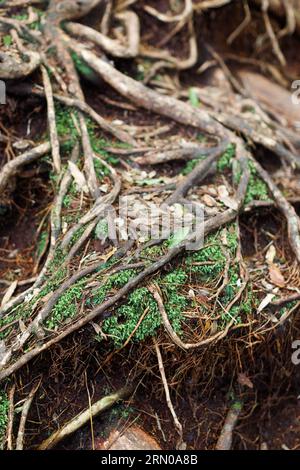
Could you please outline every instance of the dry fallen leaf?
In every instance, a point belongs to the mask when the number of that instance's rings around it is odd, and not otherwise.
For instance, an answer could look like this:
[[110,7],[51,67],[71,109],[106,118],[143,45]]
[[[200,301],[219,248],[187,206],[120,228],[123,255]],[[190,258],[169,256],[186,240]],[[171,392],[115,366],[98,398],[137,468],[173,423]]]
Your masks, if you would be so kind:
[[275,264],[271,263],[269,266],[269,274],[271,282],[275,285],[279,287],[284,287],[285,285],[285,280],[279,268]]
[[202,201],[206,206],[211,207],[215,206],[216,205],[216,201],[210,196],[207,194],[203,195],[201,199],[203,200]]
[[72,176],[73,177],[77,187],[79,191],[84,191],[82,192],[87,193],[89,192],[86,180],[84,175],[79,169],[75,163],[69,160],[68,163],[69,169]]
[[267,307],[267,305],[271,302],[275,295],[275,294],[274,290],[273,293],[268,293],[265,297],[261,302],[257,309],[257,313],[260,313],[263,309]]
[[253,384],[251,380],[249,379],[247,375],[243,373],[239,373],[238,375],[238,379],[237,379],[239,384],[244,385],[252,389],[253,388]]
[[273,263],[276,255],[276,250],[273,244],[271,244],[266,253],[265,259],[267,263]]
[[7,303],[8,303],[11,298],[13,295],[17,287],[18,281],[16,280],[12,282],[12,283],[7,290],[3,298],[1,303],[1,307],[2,307]]

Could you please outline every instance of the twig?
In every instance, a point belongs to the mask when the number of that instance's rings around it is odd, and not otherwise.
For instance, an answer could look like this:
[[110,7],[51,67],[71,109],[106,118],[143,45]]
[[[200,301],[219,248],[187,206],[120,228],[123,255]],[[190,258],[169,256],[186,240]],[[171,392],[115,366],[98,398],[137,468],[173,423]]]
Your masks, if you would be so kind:
[[270,39],[274,53],[282,67],[286,65],[286,60],[280,48],[277,37],[276,36],[272,27],[270,19],[268,13],[269,4],[269,0],[262,0],[262,12],[265,25],[267,33]]
[[46,142],[22,154],[5,164],[1,170],[0,175],[0,194],[4,190],[7,185],[9,179],[16,174],[23,165],[28,164],[36,160],[50,151],[51,147],[49,142]]
[[55,112],[53,96],[51,84],[47,70],[44,65],[41,67],[42,73],[43,81],[46,98],[47,104],[47,109],[49,130],[51,146],[53,162],[54,169],[58,175],[61,170],[61,166],[60,149],[57,130],[56,125]]
[[19,427],[16,444],[16,450],[23,450],[24,438],[25,428],[28,414],[35,394],[40,385],[40,381],[39,380],[38,384],[35,384],[28,396],[23,406],[20,421]]
[[47,450],[52,448],[56,446],[59,442],[75,432],[88,422],[91,418],[96,416],[100,413],[108,409],[116,403],[130,395],[132,389],[126,387],[111,395],[102,398],[98,401],[79,414],[60,429],[54,433],[48,438],[39,445],[37,449],[40,450]]
[[232,441],[233,433],[235,427],[242,409],[242,403],[239,401],[235,401],[232,405],[229,410],[219,437],[215,449],[218,450],[230,450],[232,445]]
[[13,450],[13,431],[14,411],[14,401],[15,385],[14,383],[10,389],[8,396],[9,400],[9,402],[8,423],[7,424],[7,450]]
[[169,409],[173,418],[176,429],[179,435],[179,441],[177,447],[182,443],[182,437],[183,433],[182,426],[177,416],[170,397],[169,387],[167,381],[165,373],[165,371],[161,354],[158,344],[155,338],[153,338],[153,341],[158,361],[159,369],[161,376],[165,392],[166,400]]
[[185,196],[189,190],[201,180],[205,178],[211,168],[213,163],[216,159],[219,156],[225,151],[228,145],[228,140],[225,140],[221,145],[217,147],[212,151],[211,155],[204,160],[199,162],[195,168],[191,172],[169,197],[163,202],[166,204],[171,205],[173,204]]

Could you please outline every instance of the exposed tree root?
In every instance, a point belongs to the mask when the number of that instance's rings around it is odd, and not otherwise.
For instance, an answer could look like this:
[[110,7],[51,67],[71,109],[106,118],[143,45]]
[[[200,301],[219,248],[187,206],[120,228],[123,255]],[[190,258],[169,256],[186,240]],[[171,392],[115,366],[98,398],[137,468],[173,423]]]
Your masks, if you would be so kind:
[[90,419],[95,417],[111,407],[116,403],[123,399],[128,397],[131,392],[129,388],[124,388],[111,395],[105,397],[96,402],[89,408],[78,415],[66,424],[60,429],[44,441],[38,446],[37,450],[48,450],[54,447],[62,440],[69,436],[75,432],[87,423]]

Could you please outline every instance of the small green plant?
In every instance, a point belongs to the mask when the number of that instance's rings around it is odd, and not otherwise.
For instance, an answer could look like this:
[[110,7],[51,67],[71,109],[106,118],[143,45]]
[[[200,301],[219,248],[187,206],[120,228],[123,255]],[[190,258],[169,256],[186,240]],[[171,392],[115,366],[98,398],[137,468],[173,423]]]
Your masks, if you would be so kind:
[[196,88],[191,87],[190,89],[189,87],[189,103],[194,107],[198,108],[200,105],[200,103],[197,92],[195,89]]
[[235,155],[235,145],[230,143],[226,150],[219,159],[217,163],[217,169],[220,173],[221,172],[231,167],[232,160]]
[[252,162],[250,160],[248,163],[250,172],[250,176],[246,194],[245,199],[245,204],[247,204],[253,200],[269,200],[269,195],[268,188],[266,184],[257,174],[257,172]]
[[109,169],[101,163],[101,161],[97,159],[94,159],[94,166],[97,177],[100,181],[102,181],[104,177],[109,175],[110,173]]
[[79,114],[76,109],[67,108],[60,103],[56,103],[55,106],[56,119],[57,129],[58,134],[62,143],[62,149],[65,151],[70,152],[74,146],[79,136],[78,131],[75,125],[74,121],[72,117],[72,112],[75,117]]
[[203,160],[204,157],[199,157],[201,158],[193,159],[187,162],[185,166],[181,172],[181,174],[185,176],[187,175],[196,167],[200,160]]
[[9,47],[12,43],[12,39],[11,35],[5,35],[2,39],[4,46]]
[[73,318],[76,314],[78,309],[78,301],[82,298],[84,287],[86,282],[87,281],[83,279],[78,282],[67,290],[59,299],[55,305],[52,310],[51,315],[45,322],[47,328],[51,329],[55,329],[57,327],[63,322],[68,319],[69,320]]
[[[43,289],[39,292],[38,297],[41,298],[45,296],[49,293],[55,291],[61,284],[65,278],[67,273],[67,272],[66,268],[60,268],[63,258],[60,259],[60,263],[59,261],[57,261],[59,257],[57,254],[54,259],[51,263],[49,267],[49,271],[47,277],[47,282]],[[61,252],[60,249],[59,252]]]
[[72,200],[71,196],[69,195],[71,194],[68,194],[64,196],[63,201],[63,205],[62,203],[63,208],[69,208],[71,204]]
[[[110,336],[116,348],[121,347],[127,339],[131,336],[143,313],[146,314],[131,339],[139,342],[144,340],[148,337],[154,336],[156,332],[161,325],[161,316],[157,304],[152,295],[145,286],[135,290],[129,295],[126,303],[117,309],[114,315],[104,320],[102,326],[103,332]],[[188,304],[188,300],[184,295],[180,294],[180,290],[187,280],[187,275],[182,269],[177,269],[160,279],[159,283],[166,299],[165,306],[169,319],[175,331],[180,333],[184,310]]]
[[102,240],[106,237],[108,236],[108,224],[107,220],[103,219],[101,219],[96,226],[94,232],[95,238],[98,239]]
[[8,419],[9,403],[9,401],[6,393],[5,392],[0,390],[0,450],[3,450],[4,442],[5,438]]
[[99,84],[99,78],[94,70],[85,62],[74,52],[71,53],[71,55],[75,65],[80,74],[93,83],[97,85]]
[[107,295],[111,290],[121,288],[136,274],[136,270],[130,270],[128,269],[115,274],[111,275],[103,285],[94,292],[91,298],[86,301],[87,305],[98,305],[102,303],[105,299]]
[[42,231],[40,234],[37,245],[37,256],[40,257],[44,251],[46,247],[46,245],[48,241],[48,232],[46,231]]

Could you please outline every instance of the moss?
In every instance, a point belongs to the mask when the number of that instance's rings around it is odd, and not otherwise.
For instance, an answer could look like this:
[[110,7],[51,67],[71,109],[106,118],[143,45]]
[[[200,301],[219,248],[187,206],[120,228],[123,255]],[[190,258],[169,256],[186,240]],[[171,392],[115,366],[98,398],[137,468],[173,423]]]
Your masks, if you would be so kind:
[[[0,319],[0,329],[1,329],[7,325],[11,324],[16,321],[16,320],[21,319],[25,320],[31,316],[33,307],[34,305],[34,299],[31,300],[27,302],[24,302],[14,308],[7,314]],[[0,332],[0,340],[2,340],[6,338],[12,330],[12,329],[14,325],[12,325],[12,326],[5,329],[4,331]]]
[[278,313],[280,317],[287,313],[288,313],[288,311],[292,309],[297,303],[297,301],[292,301],[290,302],[289,302],[279,309]]
[[257,172],[252,162],[250,160],[248,164],[249,165],[250,175],[248,186],[245,198],[245,204],[247,204],[253,200],[269,200],[269,195],[268,188],[266,184],[257,174]]
[[185,166],[181,172],[181,174],[186,176],[187,175],[196,167],[200,160],[202,160],[206,157],[200,157],[196,159],[193,159],[187,162]]
[[100,160],[94,159],[94,166],[96,175],[100,182],[101,181],[102,181],[105,176],[109,176],[110,172],[108,168],[102,164]]
[[3,35],[2,41],[4,46],[8,47],[12,45],[12,36],[10,35],[5,35],[4,37]]
[[230,143],[226,150],[219,159],[217,163],[217,170],[220,172],[224,171],[226,169],[231,168],[232,160],[235,155],[235,145]]
[[72,118],[72,112],[76,117],[78,114],[77,110],[75,109],[68,108],[59,103],[56,103],[55,106],[56,119],[57,131],[59,136],[62,143],[62,150],[69,152],[72,150],[76,142],[79,137],[78,131],[76,127]]
[[189,103],[194,107],[198,108],[200,106],[200,102],[198,97],[197,90],[194,89],[196,88],[190,87],[189,90]]
[[70,241],[69,246],[73,246],[80,238],[83,234],[85,230],[86,227],[84,226],[80,226],[82,227],[78,228],[72,237]]
[[[266,184],[258,175],[254,165],[250,160],[248,164],[250,175],[247,189],[244,203],[247,204],[254,200],[270,200],[268,188]],[[239,168],[234,177],[235,184],[238,184],[240,180],[241,176],[241,171]]]
[[[67,272],[66,268],[64,268],[58,267],[58,263],[57,265],[56,260],[55,258],[50,265],[49,267],[49,271],[46,284],[40,292],[39,291],[38,297],[41,298],[45,296],[49,293],[55,291],[61,284],[65,278],[67,274]],[[62,262],[61,258],[59,265],[60,266]]]
[[86,79],[90,81],[96,85],[99,85],[99,77],[93,69],[85,62],[74,52],[72,52],[71,55],[74,62],[75,66],[79,73],[85,77]]
[[94,232],[94,237],[97,239],[103,240],[104,239],[108,236],[109,232],[108,227],[108,223],[106,219],[101,219],[96,226]]
[[[152,295],[145,286],[135,290],[129,295],[126,303],[117,309],[114,315],[104,320],[102,326],[103,332],[111,337],[115,347],[120,347],[128,338],[131,335],[139,321],[142,314],[147,310],[146,315],[137,329],[132,338],[133,341],[142,341],[149,337],[154,336],[156,332],[161,325],[161,316],[157,304]],[[186,283],[188,276],[182,269],[177,269],[165,276],[158,281],[164,295],[166,312],[175,331],[179,333],[181,328],[183,310],[188,306],[188,300],[185,296],[179,293],[181,287]]]
[[4,391],[0,391],[0,450],[4,450],[3,449],[6,433],[6,431],[8,419],[9,405],[9,401],[7,395]]
[[165,241],[163,244],[157,245],[152,246],[144,248],[139,255],[143,258],[153,258],[155,259],[161,256],[165,253],[166,243]]
[[204,247],[196,252],[188,256],[185,261],[186,266],[190,269],[190,272],[196,276],[200,280],[206,283],[209,283],[215,279],[224,269],[226,261],[226,258],[221,248],[221,243],[219,238],[220,234],[220,231],[216,231],[218,232],[209,235],[205,238]]
[[78,308],[78,301],[82,298],[85,284],[86,284],[86,280],[82,279],[74,285],[67,290],[59,299],[53,308],[50,316],[45,323],[47,328],[52,329],[56,328],[63,322],[71,319],[76,315]]
[[64,196],[62,206],[64,208],[69,208],[71,204],[72,200],[72,197],[68,194]]
[[125,270],[118,273],[112,274],[108,279],[103,285],[94,292],[91,298],[86,301],[87,305],[98,305],[102,303],[105,299],[107,295],[111,290],[120,288],[124,286],[131,278],[135,276],[136,272],[135,270]]

